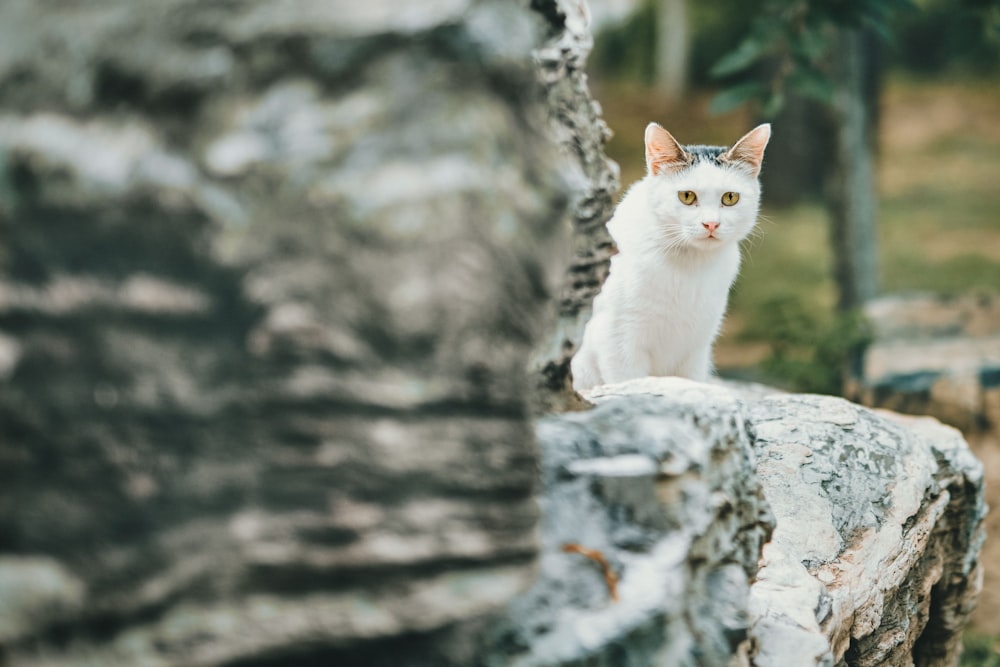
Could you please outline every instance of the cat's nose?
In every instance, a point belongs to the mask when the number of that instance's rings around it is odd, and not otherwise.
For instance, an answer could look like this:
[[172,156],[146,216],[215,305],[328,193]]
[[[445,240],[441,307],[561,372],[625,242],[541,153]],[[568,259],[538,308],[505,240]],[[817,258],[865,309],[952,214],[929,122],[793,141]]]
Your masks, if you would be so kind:
[[719,222],[702,222],[703,227],[711,233],[718,229],[719,225]]

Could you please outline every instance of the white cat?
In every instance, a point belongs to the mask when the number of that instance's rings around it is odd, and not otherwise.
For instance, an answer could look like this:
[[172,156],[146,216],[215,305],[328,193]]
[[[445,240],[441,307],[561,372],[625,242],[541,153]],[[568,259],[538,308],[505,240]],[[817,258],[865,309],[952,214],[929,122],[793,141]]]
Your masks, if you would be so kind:
[[759,173],[765,148],[770,137],[770,124],[761,125],[742,137],[733,147],[682,146],[663,127],[651,122],[645,132],[647,175],[629,189],[607,226],[620,251],[612,258],[609,276],[594,303],[592,315],[571,366],[576,390],[639,377],[676,375],[705,381],[713,371],[711,351],[725,312],[729,290],[737,275],[740,263],[739,242],[749,235],[756,223],[760,199]]

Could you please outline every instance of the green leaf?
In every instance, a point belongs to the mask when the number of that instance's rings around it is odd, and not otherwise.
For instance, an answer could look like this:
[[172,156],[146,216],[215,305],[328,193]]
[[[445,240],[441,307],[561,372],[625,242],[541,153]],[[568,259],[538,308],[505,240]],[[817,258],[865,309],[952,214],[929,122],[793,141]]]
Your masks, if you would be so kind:
[[861,25],[870,29],[884,42],[892,42],[892,33],[890,27],[885,19],[872,16],[862,18]]
[[737,73],[751,66],[765,54],[768,48],[768,41],[758,36],[752,36],[745,39],[733,50],[726,54],[716,62],[709,72],[712,77],[718,78]]
[[792,41],[790,46],[792,53],[801,59],[813,62],[818,61],[827,51],[830,45],[829,35],[821,28],[806,28]]
[[785,95],[783,91],[777,90],[769,93],[764,99],[761,105],[761,116],[766,119],[774,118],[781,110],[784,106],[785,100]]
[[820,71],[803,65],[798,65],[788,77],[787,84],[789,89],[798,94],[827,104],[832,103],[836,89],[832,80]]
[[764,85],[759,82],[749,82],[730,87],[719,92],[712,99],[709,106],[710,113],[715,114],[722,114],[735,109],[750,100],[758,97],[764,92]]

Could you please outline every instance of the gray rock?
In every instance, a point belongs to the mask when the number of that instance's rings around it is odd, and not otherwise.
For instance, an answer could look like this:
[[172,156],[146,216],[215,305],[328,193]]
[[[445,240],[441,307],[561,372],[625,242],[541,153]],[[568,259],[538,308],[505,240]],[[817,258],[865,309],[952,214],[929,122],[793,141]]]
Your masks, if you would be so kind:
[[886,296],[866,305],[866,314],[873,325],[874,339],[867,348],[858,372],[849,385],[849,397],[864,404],[912,414],[930,414],[969,433],[989,432],[1000,436],[1000,295],[984,294],[949,297],[916,294]]
[[[930,415],[960,429],[986,465],[987,500],[993,505],[997,503],[996,489],[1000,488],[1000,318],[1000,295],[987,293],[951,296],[924,294],[891,295],[880,298],[866,306],[866,313],[872,324],[874,336],[853,376],[847,385],[849,398],[866,405],[917,415]],[[987,567],[983,592],[973,624],[978,631],[989,634],[1000,633],[1000,574]],[[1000,546],[990,539],[984,547],[983,560],[988,563],[1000,560]],[[1000,528],[1000,519],[994,515],[987,520],[990,534]]]
[[[671,378],[650,378],[595,389],[588,397],[600,406],[590,414],[559,419],[559,424],[585,422],[591,427],[578,437],[576,455],[588,462],[582,470],[603,470],[589,462],[604,454],[604,476],[625,468],[640,477],[650,473],[633,458],[636,452],[619,442],[644,443],[651,414],[682,419],[661,425],[658,438],[677,447],[659,466],[689,484],[703,484],[719,473],[729,479],[726,493],[739,513],[750,507],[758,518],[773,511],[775,528],[758,565],[756,549],[769,522],[736,521],[737,532],[718,533],[707,553],[690,547],[687,554],[698,564],[682,579],[691,585],[671,588],[670,603],[661,599],[659,609],[671,631],[659,640],[629,653],[635,664],[725,664],[730,658],[761,667],[796,665],[957,665],[962,631],[982,586],[979,553],[983,539],[983,469],[958,432],[929,418],[915,419],[889,413],[878,414],[838,398],[743,391]],[[724,526],[709,495],[685,488],[681,493],[656,493],[666,515],[687,511],[680,522],[666,521],[666,542],[711,525],[710,532]],[[564,533],[592,523],[603,511],[579,500],[566,504],[587,516],[555,521]],[[715,652],[692,648],[724,627],[729,634],[749,624],[748,643],[714,643]],[[705,626],[694,631],[670,615],[671,603],[680,600]],[[684,647],[710,659],[697,663],[682,649],[664,663],[646,657]],[[614,526],[587,538],[615,552]],[[542,429],[540,436],[551,466],[551,448],[561,438]],[[606,422],[613,413],[614,425],[598,436],[595,425]],[[559,482],[549,482],[550,496],[559,497]],[[692,422],[701,433],[685,443]],[[580,462],[561,465],[563,470],[581,470]],[[545,524],[553,524],[553,511],[546,506]],[[743,465],[725,464],[725,452]],[[720,438],[719,424],[730,424],[730,430]],[[727,566],[739,562],[745,576]],[[526,664],[573,664],[554,660]],[[740,533],[745,548],[733,549]],[[566,637],[581,636],[556,627]],[[725,599],[728,609],[710,602]]]
[[601,117],[600,105],[590,96],[585,69],[586,58],[592,47],[589,10],[586,0],[541,0],[531,3],[552,25],[547,41],[534,51],[539,79],[545,89],[549,119],[549,134],[559,145],[566,160],[561,174],[572,194],[562,223],[572,230],[572,256],[563,276],[563,285],[558,298],[558,318],[554,332],[550,332],[536,352],[532,362],[539,384],[538,400],[542,407],[561,409],[579,406],[579,399],[572,389],[569,365],[590,315],[591,304],[607,276],[611,258],[617,250],[605,226],[613,213],[620,184],[618,165],[606,157],[603,148],[612,133]]
[[533,383],[525,368],[564,268],[569,163],[546,133],[550,108],[538,85],[533,51],[564,27],[555,15],[505,0],[441,0],[406,9],[385,0],[234,3],[109,0],[78,5],[14,0],[0,6],[0,454],[0,661],[14,665],[114,665],[381,664],[406,644],[411,664],[461,664],[470,631],[530,583],[537,553],[536,461],[527,394]]
[[[760,550],[773,526],[753,470],[752,454],[736,398],[727,389],[677,380],[664,380],[650,393],[642,382],[608,388],[604,394],[589,396],[599,404],[591,411],[541,419],[537,430],[543,453],[542,553],[540,574],[533,588],[512,603],[508,620],[495,634],[495,645],[486,664],[528,667],[583,665],[725,665],[748,638],[747,601]],[[617,600],[612,599],[599,567],[563,546],[570,544],[600,551],[620,578]]]
[[[756,667],[876,665],[957,665],[962,630],[981,590],[979,556],[983,535],[983,470],[958,432],[932,420],[876,413],[837,398],[751,391],[672,378],[649,378],[597,388],[586,396],[598,406],[588,412],[545,418],[539,425],[544,481],[541,571],[533,587],[513,602],[483,665],[752,665]],[[599,551],[621,579],[617,601],[611,599],[599,567],[564,548],[568,543]]]
[[984,534],[983,469],[958,432],[929,418],[915,421],[887,413],[878,415],[841,399],[817,396],[777,395],[747,404],[748,428],[758,460],[756,471],[778,524],[765,550],[750,598],[757,652],[752,663],[760,667],[790,665],[955,665],[960,652],[960,632],[973,608],[982,583],[978,557]]

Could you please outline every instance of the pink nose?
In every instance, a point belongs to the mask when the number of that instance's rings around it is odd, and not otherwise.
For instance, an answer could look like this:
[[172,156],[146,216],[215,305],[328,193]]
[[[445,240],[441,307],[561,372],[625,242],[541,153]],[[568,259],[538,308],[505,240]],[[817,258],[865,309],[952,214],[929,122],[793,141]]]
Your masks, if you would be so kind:
[[714,232],[719,226],[719,222],[703,222],[702,224],[704,228],[710,232]]

